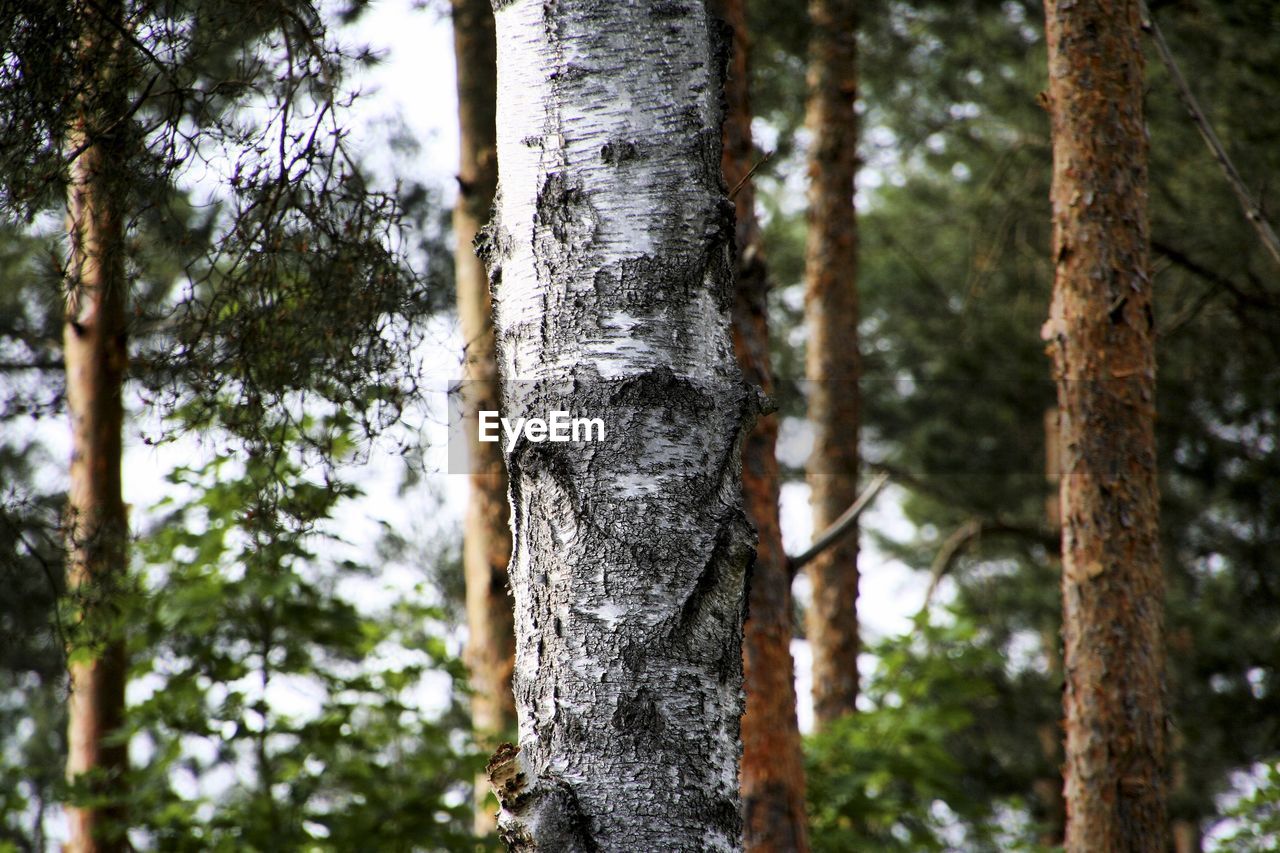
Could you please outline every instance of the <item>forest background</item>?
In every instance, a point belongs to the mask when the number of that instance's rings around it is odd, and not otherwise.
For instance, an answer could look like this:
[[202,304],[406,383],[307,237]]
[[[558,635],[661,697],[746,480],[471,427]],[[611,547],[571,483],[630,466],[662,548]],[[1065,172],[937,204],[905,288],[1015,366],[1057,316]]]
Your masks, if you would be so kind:
[[[335,393],[323,376],[281,383],[297,416],[260,432],[238,418],[245,402],[211,390],[205,373],[176,385],[130,387],[126,485],[136,543],[130,703],[133,840],[142,849],[472,849],[470,786],[484,758],[467,733],[459,527],[465,478],[442,473],[446,390],[461,370],[447,220],[457,159],[452,47],[447,8],[382,6],[331,14],[340,41],[385,51],[383,62],[348,78],[376,90],[343,119],[372,185],[395,195],[411,226],[402,248],[416,270],[398,302],[366,315],[404,320],[397,356]],[[1047,79],[1039,3],[868,2],[861,5],[859,222],[864,458],[894,483],[863,522],[861,627],[867,642],[858,714],[806,741],[810,825],[815,849],[1034,849],[1052,834],[1060,694],[1058,566],[1046,514],[1046,416],[1055,399],[1040,335],[1050,292],[1048,119],[1035,98]],[[1277,427],[1280,278],[1157,61],[1148,62],[1152,239],[1160,336],[1159,438],[1174,768],[1170,813],[1189,849],[1273,850],[1280,832],[1280,715],[1276,697],[1280,586],[1270,570],[1280,539]],[[58,357],[57,221],[37,219],[0,235],[0,299],[4,340],[3,528],[0,532],[0,849],[51,849],[64,837],[65,679],[59,519],[66,479]],[[751,5],[756,195],[770,271],[782,439],[784,539],[793,553],[808,540],[803,302],[806,17],[801,3]],[[1186,75],[1251,189],[1267,207],[1280,134],[1280,11],[1273,3],[1178,0],[1151,5]],[[157,248],[139,266],[153,306],[167,306],[179,256]],[[253,353],[268,386],[292,352],[270,334]],[[796,661],[802,728],[810,729],[804,619],[797,616]],[[196,231],[210,178],[182,183]],[[340,318],[345,307],[296,296],[296,311]],[[369,404],[391,401],[395,416],[368,424]],[[308,360],[321,375],[333,351]],[[322,337],[323,320],[298,331]]]

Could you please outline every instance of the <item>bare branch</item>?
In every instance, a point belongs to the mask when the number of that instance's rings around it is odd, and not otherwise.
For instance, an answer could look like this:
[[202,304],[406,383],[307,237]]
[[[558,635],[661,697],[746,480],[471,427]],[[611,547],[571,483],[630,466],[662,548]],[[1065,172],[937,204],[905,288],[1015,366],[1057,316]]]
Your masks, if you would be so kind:
[[728,198],[732,201],[745,184],[752,178],[759,168],[768,162],[772,157],[774,152],[767,152],[760,160],[755,163],[730,192]]
[[54,360],[32,361],[0,361],[0,372],[40,371],[45,370],[61,370],[65,368],[64,362],[58,358]]
[[869,505],[889,479],[889,473],[880,472],[842,515],[816,538],[807,550],[798,555],[788,559],[788,565],[792,575],[825,550],[836,544],[851,531],[862,513]]
[[996,519],[984,519],[974,517],[963,523],[944,540],[931,566],[930,579],[921,610],[927,611],[942,579],[950,573],[961,554],[984,534],[1004,535],[1023,539],[1042,546],[1052,553],[1056,553],[1061,545],[1059,536],[1053,532],[1039,527],[1012,524]]
[[967,521],[961,525],[944,541],[935,558],[931,567],[929,583],[922,608],[927,610],[941,581],[950,571],[957,558],[969,544],[980,536],[983,530],[983,523],[975,518]]

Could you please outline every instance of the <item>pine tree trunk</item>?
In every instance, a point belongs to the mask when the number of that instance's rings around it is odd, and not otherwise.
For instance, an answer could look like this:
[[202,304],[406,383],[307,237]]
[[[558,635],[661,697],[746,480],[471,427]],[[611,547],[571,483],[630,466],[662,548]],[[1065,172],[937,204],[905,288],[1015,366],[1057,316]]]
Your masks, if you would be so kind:
[[[452,0],[457,76],[461,162],[458,176],[459,196],[452,218],[457,242],[455,254],[457,302],[464,347],[463,415],[469,440],[470,492],[465,524],[463,558],[469,635],[466,656],[473,692],[471,699],[473,730],[479,743],[490,750],[515,729],[516,719],[511,683],[515,652],[513,618],[507,571],[511,548],[506,475],[499,444],[478,442],[477,412],[498,409],[500,396],[488,277],[473,247],[474,238],[490,214],[497,182],[497,162],[495,121],[496,71],[494,23],[490,0]],[[494,831],[496,809],[489,804],[488,785],[477,784],[476,832],[485,835]]]
[[1067,851],[1162,851],[1166,850],[1163,584],[1157,549],[1158,514],[1154,430],[1155,356],[1147,222],[1147,147],[1142,105],[1143,70],[1138,1],[1046,0],[1050,106],[1054,141],[1053,203],[1055,279],[1053,305],[1044,332],[1053,359],[1061,413],[1066,761]]
[[1173,853],[1198,853],[1202,850],[1203,839],[1196,820],[1173,820],[1172,825]]
[[64,330],[64,352],[68,408],[72,432],[68,516],[68,591],[80,614],[71,648],[67,774],[70,780],[84,782],[101,804],[67,808],[70,838],[65,848],[70,853],[104,853],[126,849],[120,786],[127,759],[125,744],[107,740],[123,725],[126,664],[119,599],[126,572],[128,529],[121,484],[123,384],[127,364],[126,307],[128,282],[125,274],[123,228],[128,176],[125,170],[127,90],[118,82],[122,59],[118,30],[122,25],[122,6],[117,0],[79,8],[78,79],[83,83],[65,145],[70,155],[67,227],[69,245]]
[[[854,204],[854,183],[858,166],[856,101],[857,95],[856,0],[812,0],[809,6],[813,33],[810,45],[807,123],[812,139],[809,155],[809,228],[806,261],[806,296],[808,409],[815,442],[807,469],[815,533],[828,528],[857,497],[859,460],[858,443],[860,420],[856,219]],[[806,625],[813,655],[813,695],[816,724],[822,726],[854,710],[859,687],[857,665],[860,643],[857,609],[858,583],[858,537],[855,531],[815,558],[807,567],[813,592]]]
[[497,7],[499,201],[486,252],[496,299],[496,325],[507,417],[563,411],[604,421],[606,441],[561,444],[518,438],[507,450],[515,545],[511,565],[517,640],[515,692],[520,724],[520,750],[500,750],[489,766],[503,807],[499,830],[512,847],[524,850],[738,850],[741,836],[738,775],[744,588],[754,537],[742,507],[738,461],[741,442],[759,403],[742,380],[730,342],[732,212],[721,175],[721,128],[726,36],[702,4],[516,0]]
[[[1062,847],[1065,836],[1066,806],[1064,801],[1061,768],[1063,760],[1061,730],[1057,719],[1037,725],[1037,737],[1046,764],[1051,770],[1045,776],[1035,779],[1032,786],[1036,812],[1034,816],[1042,826],[1039,843],[1050,848]],[[1061,534],[1061,507],[1060,496],[1061,470],[1061,442],[1059,409],[1055,406],[1045,411],[1044,422],[1046,494],[1045,499],[1045,523],[1048,529]],[[1042,643],[1047,663],[1046,669],[1052,685],[1060,684],[1063,678],[1062,657],[1059,647],[1060,632],[1046,627],[1042,632]],[[1050,572],[1060,573],[1060,554],[1052,554],[1048,556]]]
[[[791,579],[782,542],[779,515],[779,469],[775,451],[778,427],[776,416],[760,419],[744,444],[742,466],[744,501],[759,538],[756,560],[751,573],[748,614],[743,637],[746,710],[742,720],[743,749],[740,782],[744,811],[744,848],[751,853],[790,853],[808,850],[804,768],[797,720],[793,661],[789,645],[793,634]],[[770,395],[775,392],[770,353],[767,297],[770,284],[763,258],[753,187],[748,177],[754,163],[749,92],[749,36],[743,0],[725,0],[722,13],[733,32],[733,48],[726,86],[727,113],[724,128],[724,172],[727,185],[736,191],[736,296],[733,317],[734,347],[748,380]]]

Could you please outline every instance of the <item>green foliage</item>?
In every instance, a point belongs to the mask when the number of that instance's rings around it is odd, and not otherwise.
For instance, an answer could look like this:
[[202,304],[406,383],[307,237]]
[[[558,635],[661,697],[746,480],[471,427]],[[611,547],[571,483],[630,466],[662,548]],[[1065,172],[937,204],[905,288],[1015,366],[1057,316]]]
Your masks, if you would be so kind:
[[[131,808],[134,830],[148,848],[168,850],[471,850],[469,785],[481,762],[463,735],[466,727],[455,684],[464,677],[461,666],[440,637],[442,612],[424,602],[425,592],[377,593],[373,570],[335,555],[344,547],[332,530],[334,515],[356,490],[341,481],[308,478],[288,445],[280,455],[237,461],[220,458],[198,469],[179,469],[170,477],[176,492],[190,497],[165,505],[166,516],[140,545],[153,595],[133,635],[134,683],[148,695],[130,709],[131,728],[149,757],[135,772]],[[390,597],[386,607],[363,608],[351,603],[358,594]]]
[[0,500],[0,851],[9,843],[14,850],[38,849],[42,843],[45,815],[54,809],[63,789],[65,745],[65,697],[66,677],[57,604],[63,591],[61,543],[53,536],[62,495],[43,493],[33,481],[32,467],[43,460],[40,454],[18,443],[4,442],[0,444],[0,479],[5,485]]
[[[465,796],[454,788],[473,775],[451,686],[459,668],[440,640],[440,621],[417,592],[375,614],[351,606],[345,584],[365,569],[316,556],[318,544],[332,545],[332,513],[354,490],[333,475],[336,467],[397,419],[416,391],[413,353],[422,318],[442,305],[448,270],[436,195],[420,186],[382,191],[370,185],[350,148],[345,109],[355,97],[345,75],[374,59],[335,32],[367,5],[199,0],[124,2],[119,54],[109,67],[86,69],[74,57],[87,23],[106,19],[102,6],[70,0],[0,0],[0,346],[6,439],[15,434],[29,453],[40,444],[11,417],[57,415],[63,406],[59,357],[64,276],[59,230],[67,178],[66,130],[83,104],[124,106],[105,123],[124,150],[126,180],[111,186],[127,216],[124,250],[130,289],[131,392],[170,415],[171,438],[199,433],[241,453],[240,461],[178,474],[192,500],[172,508],[171,522],[204,524],[196,530],[163,530],[139,548],[149,562],[146,592],[138,601],[135,579],[117,586],[110,632],[130,634],[138,669],[133,689],[165,686],[140,705],[131,724],[152,755],[136,772],[132,812],[152,846],[356,849],[371,841],[392,849],[434,849],[455,845]],[[23,488],[5,496],[0,579],[19,594],[0,598],[0,844],[43,848],[45,807],[63,798],[65,640],[78,640],[71,656],[90,654],[78,637],[55,633],[63,565],[55,501],[32,497],[30,472],[10,467],[0,458],[0,480]],[[317,720],[276,716],[244,682],[256,675],[273,685],[300,683],[322,696]],[[220,782],[216,791],[190,790],[201,760]],[[247,767],[267,773],[277,786],[226,781]],[[188,747],[225,736],[230,745],[193,757]],[[442,697],[420,708],[423,684],[433,684]]]
[[1272,763],[1261,767],[1252,782],[1253,788],[1249,794],[1243,797],[1225,815],[1232,830],[1220,838],[1216,849],[1241,853],[1264,853],[1276,850],[1280,845],[1280,763]]
[[808,792],[813,846],[818,851],[870,850],[883,851],[954,850],[960,837],[966,850],[1012,849],[994,800],[989,795],[988,772],[970,765],[972,742],[989,739],[989,720],[1006,716],[1003,661],[979,639],[980,630],[965,621],[946,626],[931,624],[923,615],[916,620],[914,633],[882,642],[870,650],[877,656],[877,667],[866,684],[862,699],[866,707],[806,739]]

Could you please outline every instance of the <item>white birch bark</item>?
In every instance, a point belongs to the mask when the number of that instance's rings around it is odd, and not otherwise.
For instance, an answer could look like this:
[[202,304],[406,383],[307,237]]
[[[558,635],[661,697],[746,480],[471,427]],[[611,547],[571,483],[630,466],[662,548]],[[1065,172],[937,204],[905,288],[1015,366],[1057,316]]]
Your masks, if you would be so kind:
[[499,751],[490,768],[503,808],[499,826],[508,845],[519,850],[739,850],[741,829],[738,777],[744,587],[755,539],[740,503],[739,444],[759,405],[740,377],[730,338],[732,216],[720,169],[726,33],[701,2],[591,2],[587,0],[518,0],[497,3],[499,199],[484,251],[489,264],[507,414],[544,416],[555,409],[604,419],[608,435],[603,443],[538,443],[519,438],[508,451],[514,544],[511,568],[517,635],[515,686],[520,749]]

